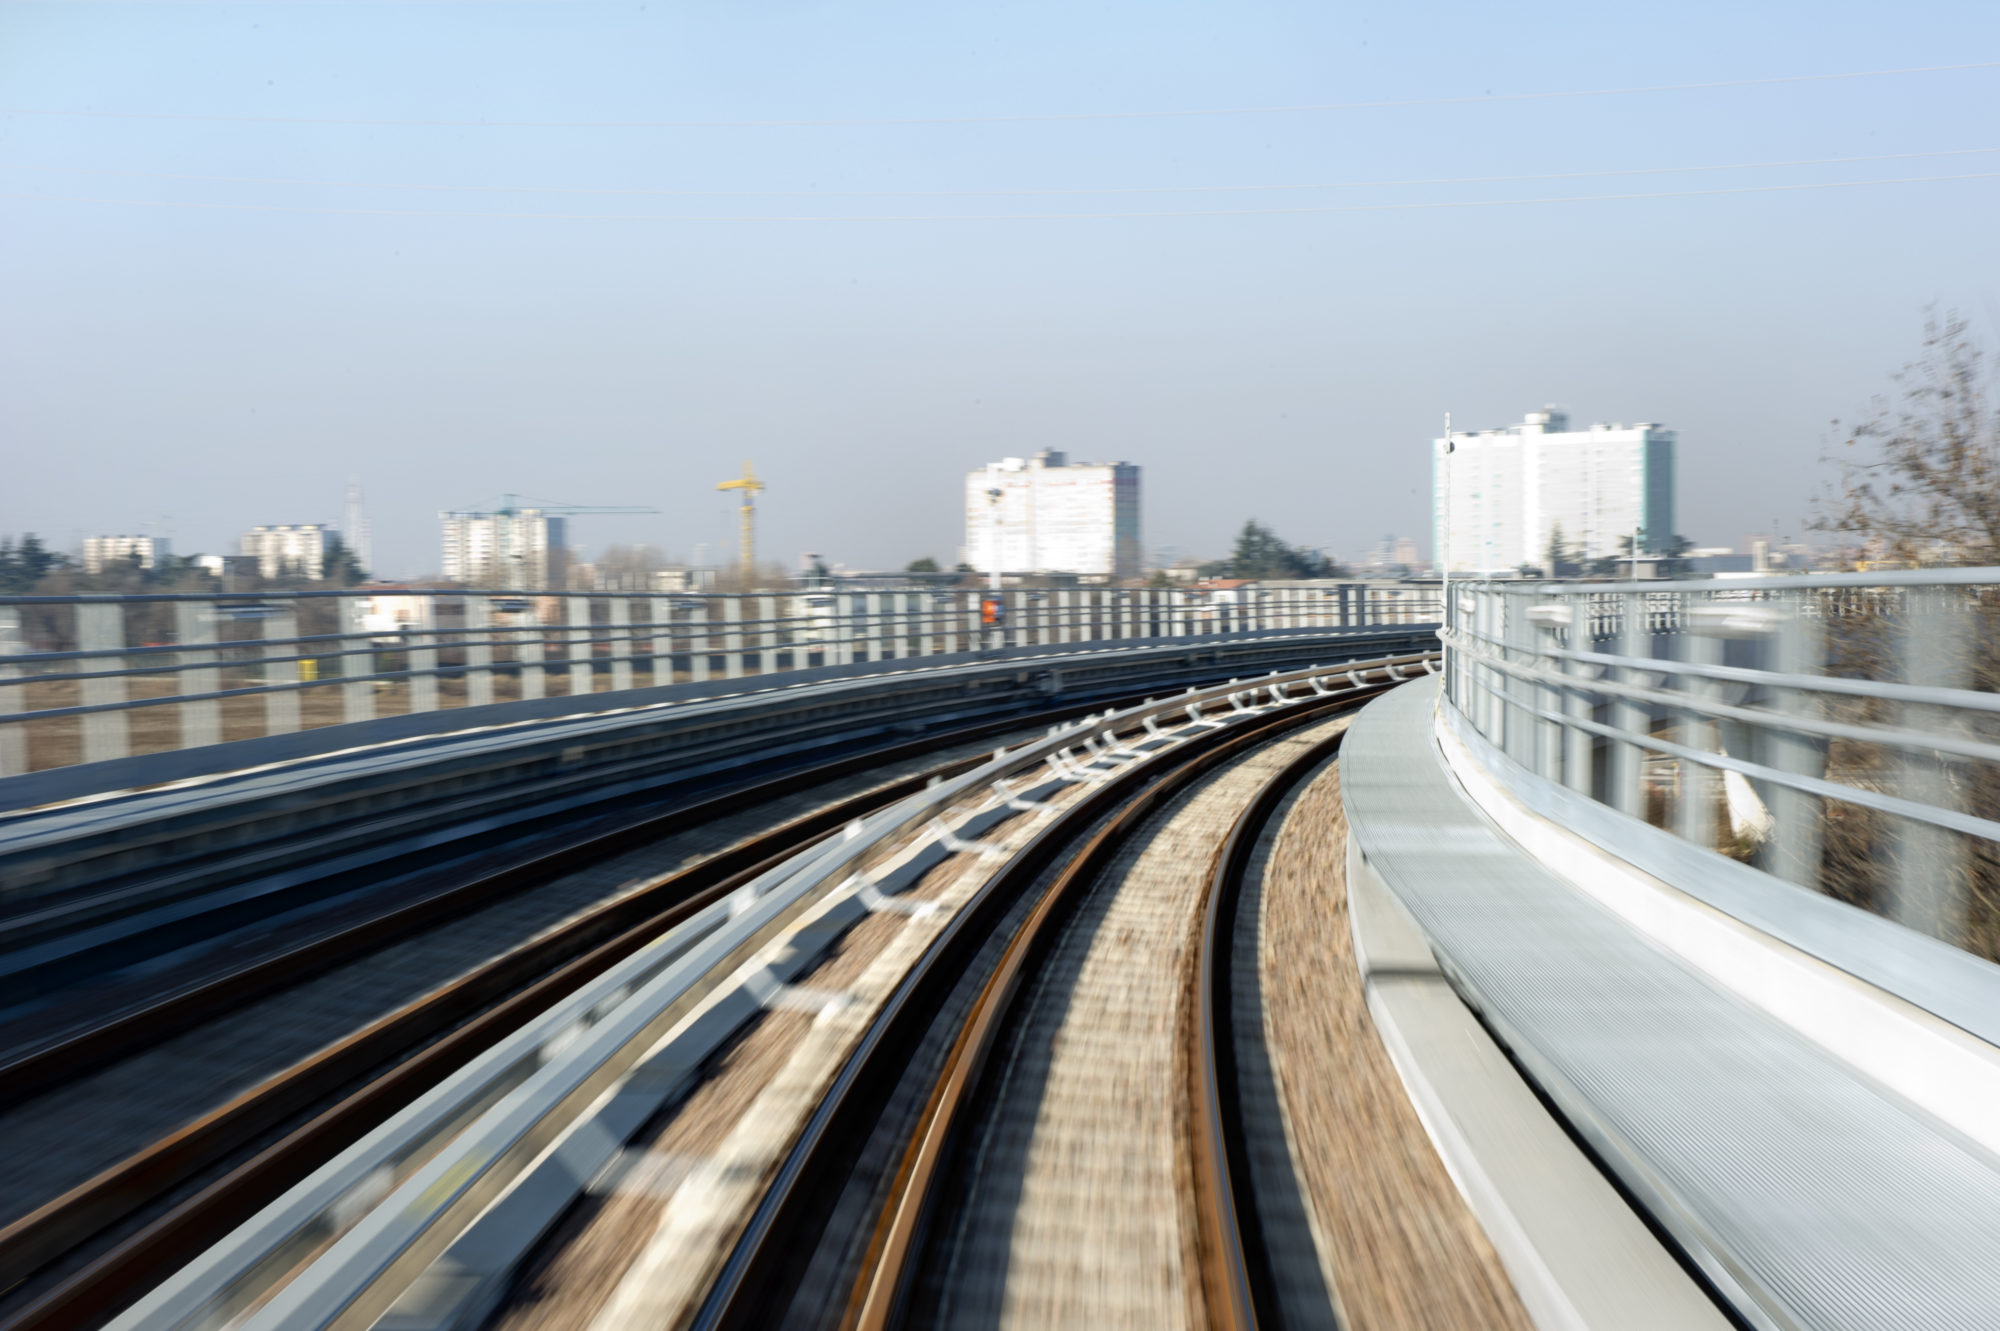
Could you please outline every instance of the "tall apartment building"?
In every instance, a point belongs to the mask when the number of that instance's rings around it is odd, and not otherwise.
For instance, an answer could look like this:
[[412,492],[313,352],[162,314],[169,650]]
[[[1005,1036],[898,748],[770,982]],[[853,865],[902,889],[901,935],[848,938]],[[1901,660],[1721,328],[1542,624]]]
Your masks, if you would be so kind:
[[567,567],[566,519],[531,508],[494,511],[441,512],[443,577],[473,586],[533,591],[559,589]]
[[1125,462],[1071,464],[1061,451],[1043,450],[1030,459],[1008,458],[967,474],[965,493],[967,563],[985,573],[997,567],[1004,573],[1068,573],[1119,580],[1139,576],[1142,560],[1140,537],[1140,467]]
[[1590,560],[1624,553],[1623,539],[1636,536],[1641,553],[1662,553],[1676,536],[1675,432],[1655,424],[1607,425],[1571,430],[1566,414],[1552,408],[1528,414],[1522,423],[1491,430],[1456,432],[1433,441],[1434,553],[1454,573],[1505,573],[1525,565],[1544,566],[1551,537],[1559,528],[1564,546]]
[[140,568],[151,570],[171,555],[170,541],[165,537],[113,535],[86,538],[83,545],[83,564],[85,573],[96,574],[127,563],[136,557]]
[[335,535],[334,528],[321,524],[284,524],[255,526],[239,539],[240,555],[256,559],[259,575],[266,578],[299,577],[316,580],[322,577],[324,559],[329,542]]

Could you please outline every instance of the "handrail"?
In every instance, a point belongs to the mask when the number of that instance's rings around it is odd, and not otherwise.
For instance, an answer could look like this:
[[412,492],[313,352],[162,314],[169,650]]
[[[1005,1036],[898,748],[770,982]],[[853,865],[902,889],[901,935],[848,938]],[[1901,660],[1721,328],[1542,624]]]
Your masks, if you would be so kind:
[[1974,851],[1966,838],[2000,844],[2000,808],[1979,765],[2000,765],[2000,698],[1983,647],[2000,623],[2000,567],[1755,579],[1697,579],[1614,584],[1489,580],[1454,582],[1445,612],[1445,700],[1454,724],[1478,735],[1527,771],[1634,818],[1659,821],[1699,849],[1752,862],[1772,877],[1855,901],[1933,937],[2000,959],[2000,939],[1981,934],[1971,903],[2000,887],[1990,853]]

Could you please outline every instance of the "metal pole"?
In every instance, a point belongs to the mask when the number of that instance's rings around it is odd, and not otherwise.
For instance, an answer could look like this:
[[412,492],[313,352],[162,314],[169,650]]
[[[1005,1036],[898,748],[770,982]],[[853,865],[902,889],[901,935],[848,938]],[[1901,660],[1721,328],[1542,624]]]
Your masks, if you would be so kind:
[[[267,643],[264,681],[267,685],[297,683],[300,678],[299,662],[295,661],[275,661],[270,658],[300,655],[298,644],[284,640],[297,639],[299,619],[295,603],[288,602],[285,609],[263,620]],[[284,690],[265,693],[266,734],[294,733],[300,729],[300,691]]]
[[[0,777],[24,774],[28,768],[28,747],[25,726],[6,722],[8,716],[23,709],[24,687],[0,683]],[[0,656],[26,655],[26,646],[18,610],[10,606],[0,607]],[[0,663],[0,681],[19,677],[21,672],[18,666]]]
[[490,600],[481,595],[468,595],[463,598],[463,636],[466,642],[465,658],[468,669],[466,675],[466,702],[468,706],[488,705],[494,701],[493,675],[490,668],[493,658],[490,629],[492,620]]
[[[219,691],[221,684],[215,647],[216,633],[213,607],[210,603],[182,601],[175,604],[176,642],[190,649],[179,655],[179,662],[197,667],[176,672],[177,691],[183,694],[201,694]],[[220,742],[222,735],[220,700],[211,698],[178,705],[181,748],[194,748]]]

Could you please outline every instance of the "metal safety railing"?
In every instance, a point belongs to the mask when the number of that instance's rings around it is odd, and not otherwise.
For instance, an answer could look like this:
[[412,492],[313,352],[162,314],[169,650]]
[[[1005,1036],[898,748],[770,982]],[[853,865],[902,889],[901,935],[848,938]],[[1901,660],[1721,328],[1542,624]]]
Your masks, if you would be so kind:
[[803,590],[744,594],[543,593],[381,588],[275,594],[0,597],[0,776],[411,713],[873,662],[960,655],[1008,647],[1060,647],[1257,632],[1424,624],[1438,618],[1434,584],[1304,583],[1249,586],[1208,593],[1163,588]]
[[1499,580],[1450,583],[1446,612],[1446,692],[1451,718],[1536,775],[1790,882],[1832,895],[1992,959],[2000,953],[2000,568],[1594,585]]

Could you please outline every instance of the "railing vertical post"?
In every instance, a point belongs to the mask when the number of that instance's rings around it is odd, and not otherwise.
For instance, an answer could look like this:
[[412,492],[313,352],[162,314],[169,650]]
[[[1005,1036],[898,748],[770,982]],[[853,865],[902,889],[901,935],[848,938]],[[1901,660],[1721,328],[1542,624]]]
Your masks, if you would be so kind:
[[[25,687],[0,683],[0,777],[24,774],[28,768],[27,733],[24,725],[8,722],[8,717],[24,708]],[[0,656],[26,655],[25,636],[21,630],[19,610],[10,606],[0,606]],[[19,677],[22,671],[16,665],[0,662],[0,681]]]
[[[1908,819],[1894,821],[1891,895],[1885,912],[1892,920],[1954,945],[1961,943],[1969,902],[1968,851],[1964,834]],[[1960,600],[1946,589],[1908,588],[1903,598],[1905,626],[1900,645],[1902,679],[1912,685],[1941,688],[1966,688],[1970,681],[1971,617]],[[1898,759],[1897,792],[1901,797],[1942,810],[1963,812],[1963,797],[1947,760],[1934,753],[1903,751]],[[1963,728],[1967,719],[1940,705],[1904,702],[1896,706],[1897,724],[1904,730],[1945,734]]]
[[[1499,747],[1506,745],[1506,675],[1489,664],[1480,677],[1480,708],[1487,721],[1481,731]],[[1502,626],[1507,623],[1502,616],[1506,603],[1506,596],[1491,584],[1480,589],[1480,628],[1488,640],[1483,647],[1495,656],[1506,657],[1506,645],[1502,639]]]
[[977,591],[961,592],[964,615],[966,651],[971,652],[980,650],[983,646],[984,629],[981,620],[980,602],[984,593]]
[[520,626],[524,631],[514,636],[513,654],[518,666],[519,696],[522,700],[539,699],[546,696],[546,646],[547,630],[542,618],[543,606],[547,603],[541,598],[530,598],[528,602],[527,622]]
[[735,679],[743,677],[743,657],[744,639],[742,631],[743,611],[749,599],[741,595],[731,595],[722,598],[723,625],[722,638],[723,660],[723,679]]
[[462,637],[465,642],[466,686],[466,706],[490,705],[494,699],[492,634],[492,607],[490,598],[480,593],[469,593],[462,598]]
[[751,663],[756,674],[763,675],[776,671],[776,634],[777,596],[765,593],[755,599],[757,622],[751,638]]
[[421,600],[422,610],[417,627],[406,634],[412,645],[406,653],[408,712],[415,713],[436,710],[439,705],[439,686],[436,672],[439,654],[437,646],[440,631],[438,626],[440,597],[428,596]]
[[[213,602],[181,601],[175,603],[175,642],[188,649],[177,656],[178,663],[196,668],[175,671],[176,692],[185,695],[211,694],[221,689],[220,672],[217,666],[215,612]],[[220,700],[211,697],[177,704],[181,748],[196,748],[219,742],[222,737]],[[4,627],[0,627],[0,638],[5,638]]]
[[[1772,830],[1760,856],[1761,866],[1773,875],[1814,890],[1819,889],[1823,811],[1818,796],[1770,782],[1761,792],[1772,817]],[[1825,667],[1821,620],[1807,615],[1811,594],[1785,596],[1775,638],[1767,645],[1772,655],[1770,668],[1781,674],[1820,675]],[[1763,761],[1777,770],[1796,775],[1824,777],[1825,751],[1822,741],[1775,726],[1766,729],[1758,739]],[[1818,695],[1803,689],[1779,689],[1770,706],[1782,715],[1817,717],[1822,707]]]
[[[1563,780],[1569,788],[1587,796],[1593,795],[1594,784],[1592,735],[1575,722],[1590,720],[1592,706],[1587,687],[1588,668],[1573,660],[1566,660],[1564,674],[1580,677],[1563,690],[1563,713],[1572,722],[1563,728]],[[1566,599],[1571,608],[1571,621],[1564,633],[1569,650],[1592,650],[1593,644],[1592,597],[1587,593],[1570,595]]]
[[897,632],[894,610],[895,596],[892,592],[870,592],[866,598],[871,607],[871,659],[878,662],[902,655],[893,649]]
[[567,621],[569,626],[567,656],[568,691],[571,696],[594,692],[594,664],[595,648],[592,642],[592,599],[588,593],[563,596]]
[[374,674],[374,657],[366,630],[363,597],[350,595],[338,598],[338,612],[340,625],[342,722],[349,723],[370,720],[374,715],[375,682],[365,677]]
[[[1679,776],[1675,820],[1677,835],[1709,850],[1717,845],[1717,807],[1719,800],[1719,773],[1708,765],[1684,758],[1677,763]],[[1723,641],[1716,633],[1700,631],[1692,614],[1691,594],[1683,592],[1680,619],[1684,661],[1694,664],[1715,666],[1722,663]],[[1718,747],[1715,722],[1694,708],[1683,709],[1676,739],[1683,747],[1702,752],[1715,752]],[[1686,679],[1683,688],[1696,700],[1712,699],[1718,694],[1717,682],[1697,676]]]
[[[1643,782],[1645,750],[1638,744],[1623,740],[1612,740],[1607,752],[1610,803],[1621,812],[1643,820],[1646,816]],[[1646,618],[1646,593],[1628,592],[1620,595],[1620,631],[1615,654],[1637,659],[1649,659],[1652,654],[1652,636]],[[1609,724],[1618,729],[1639,734],[1650,733],[1650,708],[1620,697],[1611,703]],[[1640,688],[1647,683],[1648,676],[1636,666],[1615,671],[1616,681]]]
[[632,662],[633,636],[630,613],[631,599],[622,593],[614,592],[606,598],[607,616],[606,635],[609,639],[610,689],[615,692],[631,689],[633,680]]
[[656,687],[675,682],[673,627],[673,600],[663,597],[651,597],[646,602],[649,626],[647,631],[650,651],[650,684]]
[[[79,650],[90,652],[118,652],[126,646],[122,602],[79,602],[75,611]],[[86,714],[82,719],[82,758],[86,762],[126,757],[129,753],[129,714],[122,710]],[[123,677],[80,680],[80,704],[88,707],[127,702],[127,680]],[[79,662],[80,671],[89,672],[122,668],[125,658],[114,655],[104,658],[85,658]]]
[[[301,675],[299,662],[278,660],[282,657],[297,657],[303,654],[299,645],[288,640],[299,637],[299,615],[295,602],[287,601],[282,610],[261,619],[266,641],[264,679],[265,686],[279,686],[299,683]],[[293,734],[300,729],[300,690],[280,688],[265,694],[265,734]]]
[[689,673],[691,682],[706,682],[710,677],[708,622],[713,599],[705,595],[693,600],[686,608]]
[[[1561,781],[1564,775],[1561,764],[1563,755],[1562,734],[1564,727],[1558,722],[1523,712],[1532,736],[1532,769],[1547,780]],[[1559,644],[1560,629],[1553,625],[1533,625],[1533,665],[1544,669],[1557,666],[1558,660],[1553,651]],[[1541,712],[1556,713],[1562,710],[1565,690],[1560,685],[1544,682],[1528,691],[1528,698],[1537,701]]]

